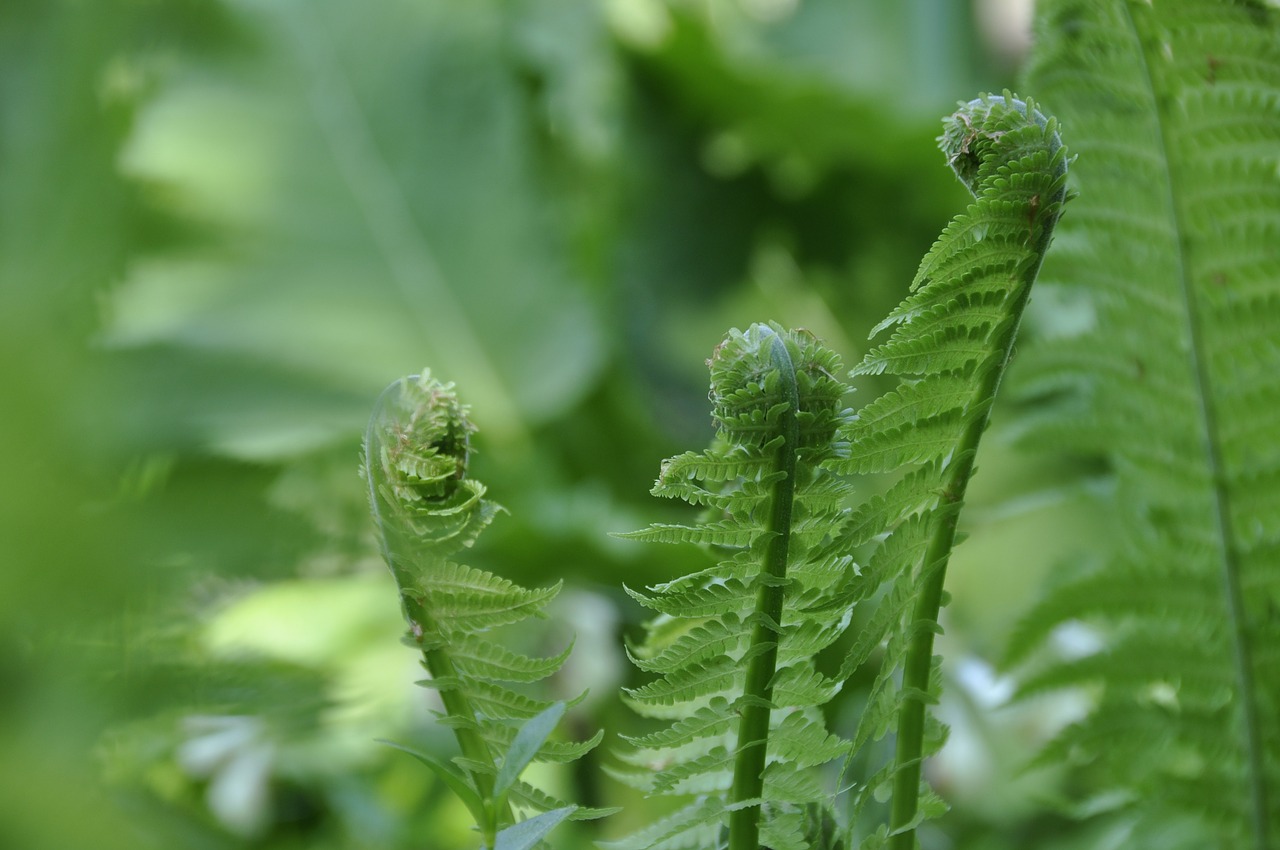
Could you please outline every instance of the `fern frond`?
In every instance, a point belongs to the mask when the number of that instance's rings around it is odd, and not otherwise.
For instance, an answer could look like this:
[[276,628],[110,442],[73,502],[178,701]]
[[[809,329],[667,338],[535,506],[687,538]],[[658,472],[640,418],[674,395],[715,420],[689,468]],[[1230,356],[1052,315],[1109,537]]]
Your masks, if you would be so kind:
[[1280,182],[1275,171],[1280,142],[1280,12],[1273,4],[1176,0],[1154,4],[1052,0],[1040,10],[1041,46],[1030,79],[1078,135],[1080,200],[1046,276],[1089,307],[1094,322],[1076,336],[1030,348],[1022,362],[1019,388],[1030,395],[1057,393],[1057,407],[1030,425],[1034,442],[1059,439],[1076,452],[1107,458],[1115,480],[1105,497],[1116,527],[1101,570],[1065,581],[1028,615],[1022,637],[1042,642],[1059,622],[1090,622],[1105,644],[1099,654],[1031,674],[1027,689],[1085,680],[1101,683],[1102,696],[1092,715],[1063,734],[1067,744],[1093,760],[1099,783],[1142,803],[1149,822],[1175,813],[1200,819],[1223,847],[1275,850],[1280,844],[1280,681],[1275,664],[1280,594],[1280,301]]
[[713,411],[720,435],[711,451],[685,454],[665,462],[653,493],[713,508],[714,517],[690,526],[659,525],[623,537],[660,542],[695,542],[723,554],[719,566],[628,594],[662,616],[634,654],[641,669],[662,675],[627,694],[638,713],[672,721],[659,731],[633,738],[615,775],[649,793],[695,797],[690,806],[611,848],[728,846],[731,850],[806,847],[806,831],[818,817],[806,806],[824,796],[813,770],[844,755],[848,744],[826,731],[816,708],[830,700],[842,684],[818,673],[813,657],[838,639],[847,626],[853,601],[864,596],[852,559],[835,545],[847,516],[848,484],[825,467],[844,458],[849,448],[838,432],[848,413],[839,405],[847,388],[832,375],[840,370],[837,358],[808,335],[756,324],[744,332],[733,330],[710,361]]
[[912,850],[922,810],[921,763],[940,744],[942,733],[933,734],[924,707],[937,699],[937,662],[932,653],[947,561],[957,539],[956,522],[993,400],[1009,360],[1021,315],[1066,197],[1067,158],[1052,119],[1008,93],[972,101],[946,120],[940,144],[954,170],[976,197],[968,209],[948,225],[921,264],[909,295],[872,334],[892,328],[890,339],[868,353],[853,375],[895,374],[905,381],[895,390],[868,404],[844,429],[849,451],[830,466],[844,473],[899,472],[901,477],[887,492],[860,505],[845,527],[842,543],[847,549],[876,543],[864,572],[865,587],[888,587],[844,659],[840,678],[849,677],[883,645],[883,660],[853,742],[853,752],[897,727],[895,762],[863,782],[855,791],[854,813],[891,783],[892,807],[886,845],[897,850]]
[[556,673],[563,665],[573,648],[572,642],[558,655],[539,658],[533,658],[510,650],[500,645],[478,638],[454,650],[454,662],[462,675],[497,681],[524,682],[536,682]]
[[665,495],[665,486],[680,479],[710,482],[722,482],[738,480],[753,481],[770,471],[769,456],[768,452],[777,446],[766,446],[764,452],[749,452],[731,447],[722,451],[710,450],[699,453],[691,452],[665,460],[662,464],[654,495]]
[[659,706],[682,706],[697,702],[707,697],[731,692],[739,677],[739,660],[726,656],[718,656],[712,661],[679,667],[669,671],[661,678],[641,687],[627,690],[628,695],[633,703],[639,703],[648,708]]
[[850,547],[860,547],[886,534],[886,529],[896,529],[905,518],[919,510],[922,505],[932,504],[941,494],[940,488],[941,470],[934,464],[929,464],[913,470],[904,475],[888,490],[873,497],[855,508],[851,518],[845,529],[845,539]]
[[549,741],[545,733],[535,743],[521,743],[520,728],[534,717],[548,733],[558,714],[541,717],[554,703],[514,690],[513,685],[539,681],[561,669],[572,647],[552,656],[538,659],[510,649],[491,639],[493,630],[538,616],[560,588],[526,589],[496,575],[452,561],[450,557],[470,545],[502,509],[487,499],[484,485],[466,476],[471,437],[475,429],[451,385],[441,383],[426,372],[393,383],[380,397],[366,432],[364,466],[371,508],[386,560],[397,583],[409,631],[405,641],[419,649],[429,678],[418,683],[438,691],[446,712],[439,722],[453,730],[462,753],[453,760],[467,777],[459,789],[470,788],[485,844],[493,847],[497,832],[514,818],[509,799],[531,812],[548,812],[567,808],[561,801],[542,795],[503,773],[504,760],[522,746],[520,767],[532,760],[561,763],[576,759],[599,743],[600,735],[579,744]]
[[845,755],[849,747],[849,742],[827,731],[819,719],[803,712],[795,712],[787,715],[773,731],[774,749],[778,756],[803,767],[819,766],[830,762]]
[[910,464],[919,464],[942,459],[954,449],[967,424],[963,404],[967,397],[955,400],[957,406],[935,415],[920,418],[889,428],[880,427],[877,423],[867,423],[863,437],[853,436],[851,450],[846,468],[859,474],[894,471]]
[[660,672],[678,663],[684,665],[702,663],[723,655],[741,656],[741,646],[745,641],[747,630],[744,622],[735,614],[728,614],[722,617],[707,620],[691,628],[672,642],[660,647],[659,651],[647,658],[642,651],[635,653],[628,652],[631,661],[640,669],[646,672]]

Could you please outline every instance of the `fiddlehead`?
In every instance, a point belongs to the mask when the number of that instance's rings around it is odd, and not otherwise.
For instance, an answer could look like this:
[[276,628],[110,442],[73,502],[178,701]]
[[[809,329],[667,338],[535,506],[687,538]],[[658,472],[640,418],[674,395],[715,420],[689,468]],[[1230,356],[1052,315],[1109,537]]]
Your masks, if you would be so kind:
[[[489,573],[454,562],[450,557],[472,544],[502,509],[487,498],[484,485],[468,476],[470,439],[475,429],[451,385],[440,383],[427,372],[393,383],[379,399],[365,438],[365,470],[371,507],[386,560],[396,581],[409,630],[405,641],[419,649],[430,678],[421,683],[438,691],[462,754],[454,759],[461,774],[422,753],[411,753],[434,770],[472,809],[487,847],[493,848],[503,826],[512,820],[512,804],[540,813],[543,823],[527,828],[537,817],[506,829],[518,831],[522,841],[544,826],[548,829],[575,809],[518,780],[519,770],[532,759],[567,763],[597,745],[601,735],[580,744],[546,741],[564,705],[532,698],[509,685],[539,681],[559,670],[570,648],[555,656],[537,659],[511,650],[488,637],[493,630],[535,616],[555,597],[560,585],[531,591]],[[576,817],[601,814],[577,810]]]
[[[853,374],[897,374],[904,379],[898,388],[864,407],[845,432],[851,454],[838,468],[855,473],[909,470],[889,492],[861,506],[849,528],[847,543],[856,548],[882,537],[866,568],[873,581],[888,583],[888,593],[847,659],[843,673],[850,676],[882,641],[888,641],[885,661],[854,743],[856,749],[897,721],[895,763],[862,786],[855,813],[879,786],[892,782],[891,823],[880,837],[897,850],[913,848],[915,827],[921,817],[921,761],[941,744],[942,730],[929,731],[925,708],[937,695],[933,649],[947,562],[956,541],[956,522],[972,472],[975,454],[1012,349],[1019,322],[1066,197],[1067,159],[1053,120],[1009,94],[974,99],[946,120],[939,146],[976,200],[947,227],[922,262],[908,298],[875,329],[895,328],[890,340],[869,353]],[[894,688],[894,672],[901,667],[901,685]]]
[[622,536],[638,540],[705,544],[724,556],[717,566],[630,595],[658,614],[634,659],[640,669],[662,673],[659,679],[628,692],[630,704],[643,715],[669,721],[665,729],[633,739],[620,778],[648,792],[693,797],[675,814],[613,846],[619,850],[706,848],[801,850],[812,846],[814,824],[830,823],[811,807],[824,796],[812,769],[842,756],[848,744],[825,731],[818,708],[835,694],[840,684],[816,671],[812,657],[837,639],[846,627],[855,585],[851,558],[832,547],[846,517],[847,485],[824,468],[844,453],[836,433],[846,414],[840,403],[847,388],[832,375],[840,369],[835,356],[806,334],[785,331],[775,325],[752,325],[746,332],[732,331],[711,358],[711,397],[718,436],[712,449],[666,460],[652,493],[706,507],[706,520],[694,525],[660,525]]

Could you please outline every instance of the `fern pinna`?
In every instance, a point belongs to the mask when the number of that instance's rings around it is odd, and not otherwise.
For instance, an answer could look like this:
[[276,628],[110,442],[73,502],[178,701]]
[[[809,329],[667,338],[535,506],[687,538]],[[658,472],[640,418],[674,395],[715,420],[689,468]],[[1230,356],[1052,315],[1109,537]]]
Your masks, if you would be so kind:
[[[533,847],[539,837],[565,817],[600,814],[568,806],[518,779],[518,773],[532,759],[568,763],[596,745],[602,735],[578,744],[546,741],[564,706],[529,696],[512,685],[536,682],[558,671],[571,650],[538,659],[511,650],[490,638],[493,630],[539,615],[557,593],[560,586],[532,590],[451,560],[462,548],[470,547],[501,509],[487,498],[484,485],[466,475],[474,426],[452,387],[424,373],[394,382],[379,398],[365,438],[365,471],[372,510],[386,560],[396,580],[409,630],[406,642],[420,650],[429,679],[419,683],[437,690],[446,712],[441,721],[451,727],[461,748],[453,769],[422,753],[408,751],[429,766],[472,810],[486,847]],[[512,826],[512,805],[541,814]]]
[[1040,45],[1028,78],[1080,135],[1079,203],[1046,277],[1082,306],[1090,322],[1079,332],[1028,349],[1017,386],[1028,396],[1055,402],[1029,429],[1039,444],[1107,459],[1110,485],[1100,491],[1114,525],[1094,558],[1059,581],[1014,639],[1012,662],[1026,659],[1065,623],[1084,620],[1100,639],[1100,651],[1030,670],[1022,693],[1085,685],[1102,689],[1092,714],[1063,731],[1044,756],[1047,761],[1074,760],[1132,829],[1132,846],[1277,850],[1280,842],[1280,181],[1280,8],[1263,2],[1045,0],[1039,14]]
[[[864,406],[843,433],[850,449],[832,468],[843,473],[902,473],[890,490],[859,505],[841,541],[850,549],[874,545],[863,572],[866,583],[887,586],[883,598],[846,657],[841,678],[847,678],[884,643],[883,663],[854,739],[854,753],[897,726],[894,761],[869,779],[855,781],[854,826],[870,799],[892,785],[891,822],[866,839],[862,847],[890,846],[899,850],[914,848],[916,824],[941,807],[921,786],[921,761],[940,746],[944,732],[926,717],[926,704],[935,700],[938,689],[933,649],[948,557],[957,540],[956,525],[980,439],[1011,353],[1019,323],[1066,197],[1067,156],[1052,119],[1007,93],[970,101],[946,121],[940,144],[955,172],[976,197],[968,209],[949,224],[921,264],[910,294],[872,333],[894,327],[891,339],[868,353],[853,375],[892,373],[904,379],[897,389]],[[931,805],[920,806],[922,792]]]
[[705,507],[706,519],[695,525],[660,524],[622,536],[643,541],[705,544],[723,555],[718,565],[630,595],[658,615],[633,657],[639,668],[661,674],[657,680],[628,692],[629,702],[643,715],[670,722],[658,732],[631,739],[619,777],[647,792],[686,796],[690,801],[670,816],[611,846],[617,850],[759,850],[808,850],[819,847],[832,822],[814,769],[844,755],[848,743],[827,732],[818,709],[838,691],[840,683],[816,671],[813,658],[843,633],[857,586],[851,558],[835,545],[846,514],[847,484],[825,468],[845,453],[837,432],[848,414],[840,404],[847,388],[834,376],[840,369],[837,357],[806,334],[757,323],[744,332],[732,331],[710,360],[712,402],[718,437],[712,449],[667,459],[652,493]]

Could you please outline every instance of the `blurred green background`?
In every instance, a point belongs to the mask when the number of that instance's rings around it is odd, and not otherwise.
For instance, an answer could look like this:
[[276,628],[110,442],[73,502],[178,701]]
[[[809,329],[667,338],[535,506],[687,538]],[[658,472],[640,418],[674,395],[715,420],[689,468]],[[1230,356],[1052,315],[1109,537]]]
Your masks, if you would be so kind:
[[[573,735],[606,728],[606,745],[574,773],[543,778],[576,802],[627,805],[621,816],[556,832],[553,846],[575,849],[642,824],[654,810],[600,774],[611,739],[639,722],[619,706],[616,688],[632,675],[620,652],[641,615],[620,589],[685,572],[698,553],[656,553],[606,537],[680,511],[646,494],[662,458],[709,441],[705,360],[728,327],[769,319],[813,330],[852,363],[865,351],[867,331],[903,296],[920,258],[966,197],[933,145],[942,119],[958,100],[1014,85],[1030,30],[1028,2],[792,0],[5,0],[0,6],[0,798],[1,848],[474,848],[466,815],[417,765],[372,742],[382,736],[448,751],[401,631],[393,584],[376,555],[357,466],[360,432],[382,386],[426,366],[459,386],[481,429],[475,473],[511,512],[484,536],[471,562],[531,585],[567,580],[556,615],[533,640],[557,648],[576,631],[578,646],[557,688],[592,691],[568,724]],[[927,848],[1105,847],[1106,837],[1073,833],[1051,805],[1069,775],[1023,769],[1038,740],[1077,708],[1070,700],[1000,709],[1008,686],[992,671],[1005,636],[1061,550],[1093,526],[1063,470],[1011,448],[1007,415],[997,412],[964,522],[973,536],[954,559],[944,644],[950,678],[942,712],[954,731],[931,776],[954,810],[923,836]],[[1041,298],[1024,328],[1032,336],[1071,318]],[[861,693],[855,680],[832,708],[834,726],[851,729]],[[867,380],[851,403],[862,404],[887,387]]]

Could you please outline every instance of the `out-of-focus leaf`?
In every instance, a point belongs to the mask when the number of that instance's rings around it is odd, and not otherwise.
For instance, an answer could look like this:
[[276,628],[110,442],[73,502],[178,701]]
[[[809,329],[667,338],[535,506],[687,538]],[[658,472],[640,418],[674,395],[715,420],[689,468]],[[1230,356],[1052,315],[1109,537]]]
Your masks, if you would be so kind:
[[493,850],[530,850],[538,845],[539,841],[555,827],[573,814],[576,808],[571,806],[557,809],[541,814],[503,829],[497,836]]
[[517,733],[500,766],[495,780],[494,791],[495,796],[501,796],[509,790],[551,734],[565,712],[566,706],[564,702],[557,702],[523,724]]
[[386,740],[380,740],[378,742],[410,755],[430,769],[464,804],[478,823],[485,823],[489,817],[485,804],[478,793],[458,772],[426,753]]
[[[237,65],[188,64],[175,74],[146,112],[124,160],[131,173],[165,185],[175,209],[213,224],[221,245],[136,263],[114,303],[107,339],[114,348],[149,346],[254,362],[279,391],[296,396],[299,386],[370,397],[392,376],[428,364],[465,387],[491,440],[520,442],[529,427],[572,404],[599,369],[602,348],[596,310],[566,261],[564,236],[535,190],[536,177],[524,149],[520,84],[506,56],[498,6],[393,2],[357,9],[334,3],[237,4],[262,39],[258,55]],[[327,422],[306,416],[306,402],[266,420],[242,409],[233,386],[216,395],[195,385],[177,390],[170,400],[238,412],[203,421],[200,428],[220,450],[256,458],[309,449],[358,427],[355,409]]]

